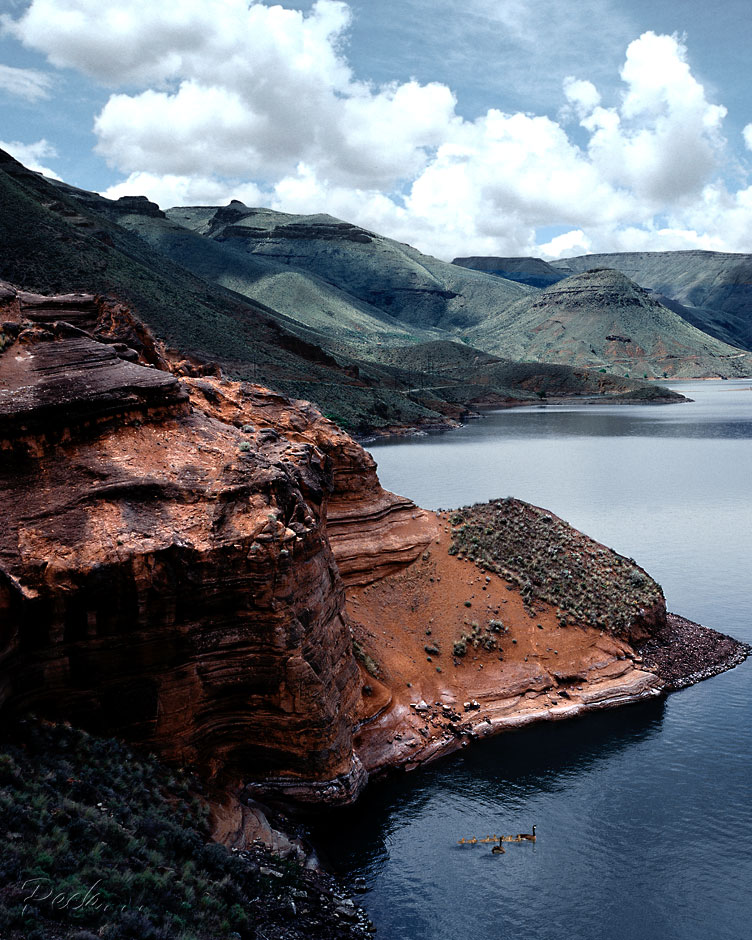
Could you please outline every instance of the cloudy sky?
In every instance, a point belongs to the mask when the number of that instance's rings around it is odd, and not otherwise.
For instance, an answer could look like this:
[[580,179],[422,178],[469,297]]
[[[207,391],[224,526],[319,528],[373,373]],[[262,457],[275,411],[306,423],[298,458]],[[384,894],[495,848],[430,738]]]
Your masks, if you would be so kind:
[[144,194],[163,205],[226,203],[231,198],[292,212],[329,212],[448,259],[465,254],[533,254],[550,258],[592,251],[701,248],[752,251],[752,61],[748,49],[748,0],[728,0],[718,7],[696,0],[409,0],[290,0],[275,4],[240,0],[0,0],[0,146],[30,166],[105,195]]

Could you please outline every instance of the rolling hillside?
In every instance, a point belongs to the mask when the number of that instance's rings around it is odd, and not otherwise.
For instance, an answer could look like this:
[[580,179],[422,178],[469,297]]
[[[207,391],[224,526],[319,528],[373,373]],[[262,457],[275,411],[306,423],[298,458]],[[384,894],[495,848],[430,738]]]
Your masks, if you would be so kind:
[[[126,316],[144,324],[174,363],[188,360],[199,368],[218,366],[230,377],[260,382],[290,396],[311,400],[346,428],[360,433],[405,426],[446,426],[463,417],[479,398],[475,383],[458,368],[450,383],[416,371],[422,346],[458,336],[455,332],[530,293],[530,288],[427,258],[413,249],[326,217],[307,218],[300,229],[297,218],[238,206],[182,210],[184,226],[143,197],[124,197],[115,201],[40,177],[0,150],[0,278],[37,293],[93,292],[123,307]],[[486,378],[481,397],[484,403],[528,399],[542,389],[526,375]],[[230,229],[239,210],[245,219],[255,217],[262,237],[234,236]],[[408,366],[380,359],[381,350],[392,345],[410,350]],[[563,394],[580,394],[581,381],[571,370],[560,375]],[[623,394],[633,387],[626,381],[607,394]],[[450,331],[439,328],[440,323],[454,323]],[[293,265],[292,249],[301,259]]]
[[450,331],[468,328],[484,319],[489,310],[502,309],[526,294],[526,288],[515,282],[470,271],[425,255],[413,248],[327,215],[297,216],[266,209],[250,209],[237,201],[224,208],[188,207],[167,210],[168,218],[229,249],[236,258],[250,264],[269,263],[287,266],[334,287],[359,303],[380,311],[385,324],[398,322],[415,330],[435,330]]

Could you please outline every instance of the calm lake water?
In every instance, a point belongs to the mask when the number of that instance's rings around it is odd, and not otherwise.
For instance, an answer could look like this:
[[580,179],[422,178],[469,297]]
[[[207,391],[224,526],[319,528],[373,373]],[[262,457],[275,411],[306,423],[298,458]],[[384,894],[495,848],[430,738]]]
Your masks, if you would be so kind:
[[[360,897],[384,940],[509,939],[519,940],[745,940],[752,930],[752,661],[657,703],[635,706],[501,736],[418,771],[369,787],[362,801],[322,827],[316,839],[327,862],[349,882],[364,878],[368,890]],[[565,406],[499,411],[452,433],[371,446],[383,485],[429,508],[448,508],[511,494],[551,510],[595,538],[636,559],[663,585],[670,610],[752,642],[752,381],[677,383],[694,403],[665,406]],[[528,831],[537,825],[538,843],[508,846],[505,856],[491,856],[490,846],[457,846],[459,837]]]

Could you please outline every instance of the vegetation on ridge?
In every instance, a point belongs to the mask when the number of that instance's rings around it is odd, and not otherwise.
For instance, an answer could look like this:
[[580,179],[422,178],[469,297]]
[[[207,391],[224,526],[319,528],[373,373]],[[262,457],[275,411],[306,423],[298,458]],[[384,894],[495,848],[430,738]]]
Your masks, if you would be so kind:
[[635,619],[664,600],[662,590],[636,563],[597,543],[552,514],[522,501],[508,497],[460,509],[451,514],[452,538],[449,553],[470,559],[484,570],[493,571],[518,586],[531,612],[536,599],[558,607],[561,625],[571,622],[583,623],[606,630],[617,636],[628,636]]

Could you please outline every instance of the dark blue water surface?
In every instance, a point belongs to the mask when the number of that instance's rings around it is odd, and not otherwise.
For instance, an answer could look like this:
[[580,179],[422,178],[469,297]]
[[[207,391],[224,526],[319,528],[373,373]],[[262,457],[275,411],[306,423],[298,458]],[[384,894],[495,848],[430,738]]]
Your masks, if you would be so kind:
[[[384,940],[498,940],[639,940],[747,940],[752,928],[752,662],[655,703],[634,706],[496,737],[422,770],[370,786],[360,804],[323,824],[317,838],[328,863],[348,880],[364,878],[368,889],[361,899]],[[638,561],[663,585],[670,610],[752,642],[752,381],[676,384],[694,403],[666,406],[561,406],[496,412],[453,433],[373,445],[382,484],[428,508],[448,508],[510,494],[549,508],[583,531]],[[492,856],[489,846],[457,846],[459,837],[527,831],[537,825],[538,843],[508,846],[506,855]]]

